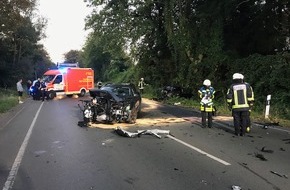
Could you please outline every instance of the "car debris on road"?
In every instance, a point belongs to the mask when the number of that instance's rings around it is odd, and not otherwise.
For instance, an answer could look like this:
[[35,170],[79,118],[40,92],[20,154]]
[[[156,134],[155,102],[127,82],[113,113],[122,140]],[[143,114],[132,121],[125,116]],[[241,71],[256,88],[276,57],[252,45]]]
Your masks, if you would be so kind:
[[139,137],[142,135],[152,135],[158,138],[161,138],[161,135],[158,134],[162,134],[169,135],[170,133],[170,131],[168,130],[152,129],[144,130],[137,130],[137,132],[130,132],[125,130],[120,127],[117,127],[115,130],[116,133],[121,136],[128,137],[132,138]]
[[263,152],[269,153],[273,153],[275,151],[268,149],[266,149],[265,146],[260,150]]
[[232,190],[241,190],[242,188],[240,186],[234,185],[232,186]]
[[255,157],[256,157],[263,161],[267,161],[267,159],[263,156],[265,155],[261,154],[255,153]]
[[273,171],[269,171],[272,173],[280,177],[284,177],[284,178],[288,179],[288,176],[284,174],[280,174],[280,173]]

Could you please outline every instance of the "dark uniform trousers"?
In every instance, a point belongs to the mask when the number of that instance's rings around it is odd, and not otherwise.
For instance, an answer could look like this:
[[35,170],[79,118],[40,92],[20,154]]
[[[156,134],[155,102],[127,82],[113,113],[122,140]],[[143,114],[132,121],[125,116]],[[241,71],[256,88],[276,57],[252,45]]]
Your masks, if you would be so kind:
[[212,126],[212,112],[209,112],[201,111],[202,119],[202,126],[205,127],[206,127],[206,116],[208,120],[208,127],[211,128]]
[[247,126],[249,121],[249,111],[235,111],[233,110],[234,125],[235,129],[235,134],[238,135],[244,136],[246,131]]

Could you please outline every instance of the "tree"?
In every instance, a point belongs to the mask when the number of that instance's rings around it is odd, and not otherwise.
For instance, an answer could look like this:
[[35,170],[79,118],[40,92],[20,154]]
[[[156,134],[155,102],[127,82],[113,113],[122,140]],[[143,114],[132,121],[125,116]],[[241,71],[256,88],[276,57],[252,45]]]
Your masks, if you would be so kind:
[[[150,0],[146,1],[140,0],[121,1],[111,0],[106,1],[100,0],[87,0],[88,5],[94,8],[93,14],[89,16],[86,22],[86,27],[92,29],[94,38],[91,45],[97,43],[101,54],[108,51],[111,56],[113,52],[118,51],[128,52],[130,59],[136,63],[135,78],[145,77],[154,81],[152,86],[157,87],[164,85],[179,85],[190,90],[195,94],[196,90],[205,78],[210,78],[217,89],[217,97],[224,98],[225,91],[231,80],[233,72],[241,72],[250,73],[247,77],[257,90],[257,96],[262,96],[265,85],[261,85],[261,76],[257,77],[255,73],[257,64],[261,75],[270,68],[282,71],[278,68],[285,68],[285,59],[280,53],[290,50],[289,40],[290,32],[290,3],[286,0],[239,0],[235,1],[221,0],[201,0],[197,1],[187,0]],[[278,71],[270,73],[273,80],[264,79],[272,84],[277,83],[279,79]],[[111,67],[101,67],[106,70]],[[88,49],[83,51],[86,55]]]
[[[26,79],[31,78],[34,74],[37,67],[36,63],[40,60],[38,52],[42,52],[44,51],[41,45],[38,44],[38,42],[44,35],[43,31],[46,23],[46,19],[42,18],[35,13],[36,4],[36,0],[25,0],[21,1],[13,0],[4,0],[0,2],[0,73],[1,73],[0,80],[0,86],[11,86],[20,78]],[[41,53],[42,59],[48,58],[47,53]]]
[[72,50],[68,51],[68,52],[64,54],[65,60],[65,62],[70,63],[82,63],[81,56],[81,51],[77,50]]

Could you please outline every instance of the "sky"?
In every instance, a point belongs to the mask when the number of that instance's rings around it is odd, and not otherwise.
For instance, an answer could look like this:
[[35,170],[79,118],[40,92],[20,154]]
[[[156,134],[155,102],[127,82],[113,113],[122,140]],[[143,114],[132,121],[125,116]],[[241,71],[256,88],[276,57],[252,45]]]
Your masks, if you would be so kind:
[[38,5],[39,14],[48,19],[46,34],[47,38],[41,41],[49,55],[53,63],[64,62],[64,54],[71,50],[80,50],[84,44],[88,31],[84,30],[85,21],[84,20],[86,16],[90,14],[90,10],[86,6],[83,0],[39,0],[39,7]]

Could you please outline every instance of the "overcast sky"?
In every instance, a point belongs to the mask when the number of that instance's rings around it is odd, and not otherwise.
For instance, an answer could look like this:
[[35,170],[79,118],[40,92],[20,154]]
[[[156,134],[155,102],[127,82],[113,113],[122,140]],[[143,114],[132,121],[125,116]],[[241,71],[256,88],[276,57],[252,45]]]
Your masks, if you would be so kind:
[[46,32],[47,38],[40,42],[45,45],[45,47],[51,58],[54,63],[63,61],[63,54],[71,50],[80,50],[84,43],[87,33],[84,29],[84,19],[90,12],[89,8],[87,8],[85,3],[81,0],[39,0],[39,14],[40,14],[48,19],[48,22]]

